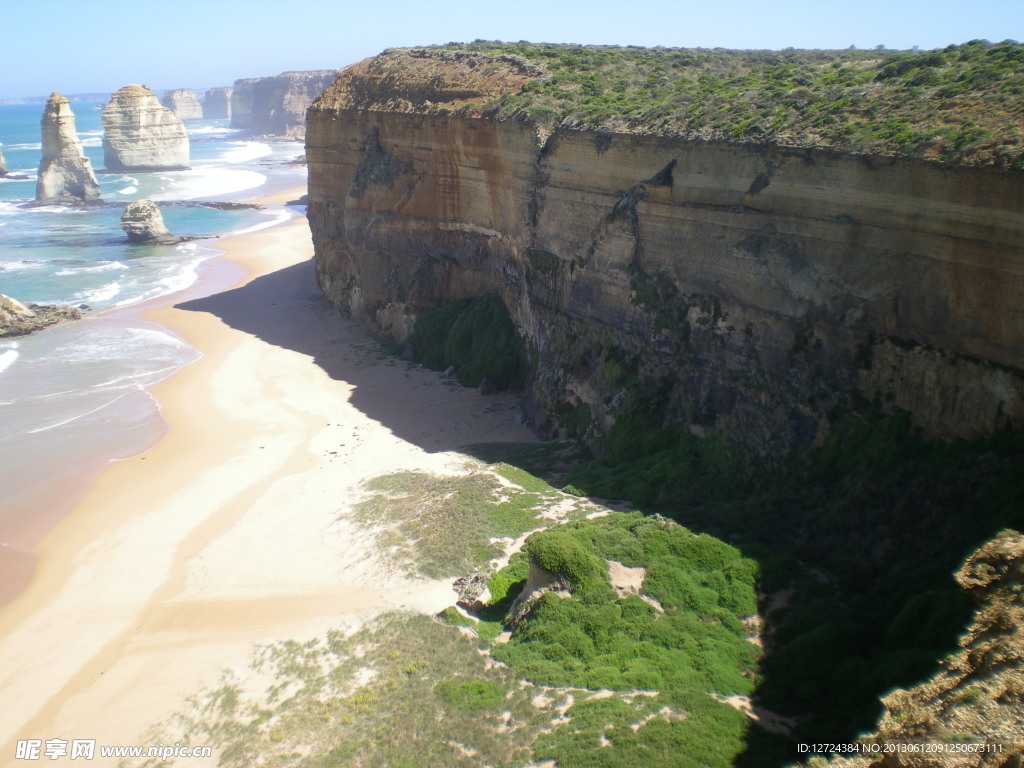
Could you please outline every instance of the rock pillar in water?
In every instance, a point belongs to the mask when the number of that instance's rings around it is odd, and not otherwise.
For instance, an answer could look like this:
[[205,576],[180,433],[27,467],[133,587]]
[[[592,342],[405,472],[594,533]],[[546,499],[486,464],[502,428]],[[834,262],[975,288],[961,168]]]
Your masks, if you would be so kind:
[[54,92],[47,101],[41,121],[42,154],[37,183],[36,200],[40,202],[81,202],[99,199],[100,189],[89,159],[85,157],[76,131],[75,118],[67,98]]
[[162,216],[157,205],[149,200],[145,199],[130,203],[126,208],[121,218],[121,227],[127,235],[130,242],[138,244],[172,244],[178,241],[167,229],[163,221]]
[[6,162],[1,150],[0,153],[0,177],[7,175],[8,171]]
[[173,112],[174,116],[183,121],[203,119],[203,109],[192,89],[184,88],[164,92],[161,101],[162,105]]
[[203,117],[207,119],[231,118],[231,103],[232,87],[209,88],[205,95],[203,105]]
[[114,93],[102,114],[104,162],[107,169],[117,171],[181,170],[189,168],[189,143],[183,123],[168,109],[162,105],[151,91],[139,85],[128,85]]

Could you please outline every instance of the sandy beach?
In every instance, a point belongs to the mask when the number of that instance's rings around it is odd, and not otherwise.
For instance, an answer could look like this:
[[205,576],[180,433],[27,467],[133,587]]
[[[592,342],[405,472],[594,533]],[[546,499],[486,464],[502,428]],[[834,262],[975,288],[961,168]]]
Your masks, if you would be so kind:
[[[0,613],[0,765],[27,765],[15,757],[18,739],[95,739],[98,745],[146,745],[142,733],[178,709],[201,684],[215,683],[223,669],[245,667],[257,643],[313,637],[331,627],[352,626],[381,610],[401,608],[435,612],[454,602],[449,582],[410,581],[391,573],[375,554],[372,535],[343,519],[367,479],[401,469],[445,470],[465,461],[454,449],[471,442],[534,440],[516,421],[516,398],[451,387],[438,375],[384,356],[362,327],[343,319],[322,297],[313,279],[312,246],[306,221],[298,212],[284,225],[219,243],[229,264],[217,266],[195,287],[143,315],[183,336],[203,357],[154,389],[170,432],[153,450],[108,467],[82,502],[34,548],[39,563],[29,587]],[[303,194],[297,189],[262,202],[279,207]],[[80,764],[63,757],[46,764]]]

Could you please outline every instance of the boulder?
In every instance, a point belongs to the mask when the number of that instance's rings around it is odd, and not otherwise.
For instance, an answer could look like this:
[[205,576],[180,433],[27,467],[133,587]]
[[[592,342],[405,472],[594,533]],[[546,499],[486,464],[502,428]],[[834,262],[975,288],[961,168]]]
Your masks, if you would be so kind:
[[168,109],[181,121],[197,120],[204,118],[203,109],[193,89],[184,88],[164,92],[161,101],[162,105]]
[[485,577],[481,573],[458,578],[453,584],[453,588],[458,596],[456,605],[472,612],[482,610],[490,600],[490,594]]
[[0,337],[24,335],[43,328],[65,322],[80,319],[81,315],[78,310],[71,307],[63,307],[48,305],[25,304],[0,293]]
[[232,87],[219,87],[207,89],[202,107],[204,119],[210,119],[231,118],[231,103]]
[[178,239],[167,230],[157,205],[150,200],[144,199],[129,204],[122,215],[121,220],[121,227],[131,243],[152,245],[177,243]]
[[45,106],[41,122],[42,156],[39,168],[36,195],[37,202],[81,202],[100,199],[100,189],[89,159],[85,157],[76,129],[74,116],[68,99],[57,93],[52,93]]
[[109,171],[182,170],[189,168],[189,142],[183,123],[168,109],[160,104],[155,95],[144,86],[128,85],[114,93],[102,114],[104,163]]

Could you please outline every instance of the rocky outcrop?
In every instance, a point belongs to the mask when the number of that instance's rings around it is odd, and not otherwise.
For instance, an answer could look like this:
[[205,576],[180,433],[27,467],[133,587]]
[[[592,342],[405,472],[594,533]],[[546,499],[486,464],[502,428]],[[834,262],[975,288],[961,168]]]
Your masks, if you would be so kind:
[[235,81],[231,95],[231,127],[243,130],[251,135],[295,139],[305,137],[305,114],[308,107],[334,80],[338,73],[337,69],[324,71],[288,72],[272,77],[245,79]]
[[204,117],[203,108],[193,90],[185,88],[167,91],[163,93],[161,101],[162,105],[171,111],[175,117],[182,121],[198,120]]
[[453,589],[457,595],[456,605],[468,611],[479,611],[486,607],[491,598],[486,577],[480,574],[474,574],[457,578],[453,584]]
[[140,85],[128,85],[114,93],[102,113],[104,163],[109,171],[179,170],[189,168],[189,143],[183,123],[168,109],[161,105],[153,93]]
[[231,117],[231,102],[232,88],[228,87],[220,87],[218,88],[211,88],[206,91],[202,107],[202,116],[206,119],[218,119]]
[[41,121],[42,154],[37,181],[36,200],[43,203],[60,202],[82,202],[100,199],[100,189],[89,159],[85,157],[76,129],[74,116],[67,98],[54,92],[46,103]]
[[[1024,535],[1007,531],[975,552],[956,575],[958,583],[980,602],[976,615],[960,642],[961,650],[945,659],[940,672],[930,680],[912,689],[894,691],[883,699],[884,711],[876,732],[862,738],[863,747],[857,758],[832,760],[832,768],[916,768],[920,766],[968,768],[1019,766],[1024,762],[1024,680],[1019,673],[1024,662]],[[912,745],[939,745],[926,754],[913,748],[898,750],[892,747],[908,743]]]
[[125,209],[121,218],[121,227],[131,243],[148,245],[171,244],[178,242],[177,238],[168,231],[164,223],[158,206],[150,200],[145,199],[132,202]]
[[823,440],[833,412],[863,398],[907,410],[927,436],[972,438],[1003,428],[1024,427],[1024,174],[777,146],[734,145],[560,128],[548,133],[527,122],[495,120],[483,108],[493,94],[519,88],[531,77],[518,63],[453,56],[439,66],[397,74],[370,60],[348,68],[308,112],[309,209],[319,283],[332,304],[399,342],[408,336],[416,318],[452,299],[497,293],[526,343],[533,370],[527,393],[528,415],[541,432],[597,439],[629,408],[652,401],[666,422],[701,436],[718,432],[762,456]]
[[520,593],[515,599],[510,607],[504,620],[506,628],[515,629],[522,620],[526,617],[543,594],[547,592],[553,592],[563,597],[568,597],[571,593],[571,586],[567,577],[563,574],[551,572],[540,565],[532,555],[529,558],[529,569],[527,579]]
[[62,307],[50,305],[24,304],[0,293],[0,337],[19,336],[28,334],[56,324],[81,319],[80,311],[71,307]]
[[5,158],[4,157],[2,151],[0,151],[0,177],[6,176],[8,174],[8,170]]

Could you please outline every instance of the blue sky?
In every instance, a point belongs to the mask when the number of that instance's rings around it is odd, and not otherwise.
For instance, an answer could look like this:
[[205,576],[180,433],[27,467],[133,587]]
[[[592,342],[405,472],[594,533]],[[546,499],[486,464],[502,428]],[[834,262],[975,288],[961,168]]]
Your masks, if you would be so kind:
[[429,1],[354,2],[344,0],[105,0],[53,3],[41,0],[0,0],[0,98],[43,96],[54,90],[66,93],[109,92],[128,83],[145,83],[155,89],[230,85],[236,78],[272,75],[282,71],[341,67],[390,47],[488,39],[681,47],[778,48],[914,47],[934,48],[978,38],[1024,40],[1024,0],[858,0],[854,2],[661,0],[593,0]]

